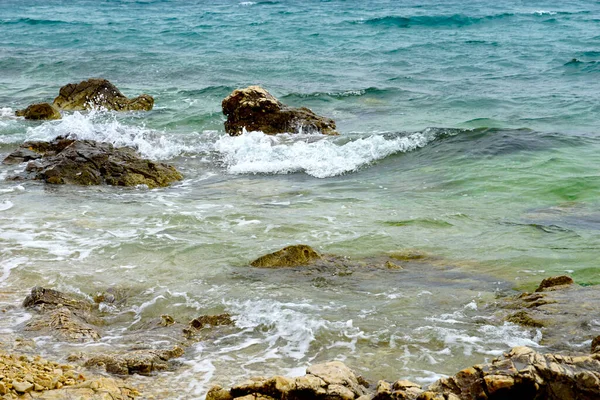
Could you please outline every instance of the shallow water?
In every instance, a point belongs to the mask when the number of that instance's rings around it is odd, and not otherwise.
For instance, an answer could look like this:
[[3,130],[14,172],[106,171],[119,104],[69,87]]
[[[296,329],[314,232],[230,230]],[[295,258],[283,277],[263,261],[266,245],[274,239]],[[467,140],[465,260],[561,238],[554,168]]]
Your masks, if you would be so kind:
[[[5,312],[0,328],[6,334],[17,331],[27,317],[18,305],[34,284],[91,295],[112,286],[129,292],[127,304],[107,312],[113,322],[101,343],[85,347],[87,352],[126,345],[121,336],[166,312],[182,322],[202,314],[228,311],[237,317],[235,331],[187,350],[180,371],[157,379],[166,390],[189,389],[181,398],[201,396],[212,383],[228,384],[252,375],[283,373],[300,374],[308,363],[340,358],[370,379],[404,377],[425,383],[520,344],[538,345],[539,333],[489,319],[482,306],[514,288],[528,288],[545,276],[568,272],[582,285],[600,282],[596,263],[600,244],[600,139],[597,133],[600,93],[597,89],[600,36],[597,3],[544,1],[533,6],[513,1],[443,2],[260,2],[104,1],[69,2],[4,1],[0,22],[0,157],[26,140],[48,140],[66,134],[136,147],[146,157],[174,164],[186,178],[167,189],[46,186],[40,183],[4,181],[19,167],[0,166],[0,299]],[[290,105],[305,105],[336,120],[341,137],[246,134],[237,138],[224,135],[220,102],[232,89],[259,83]],[[72,112],[59,121],[31,122],[14,117],[14,110],[55,97],[60,86],[95,76],[108,78],[130,97],[145,91],[156,98],[155,109],[148,113]],[[368,270],[341,277],[324,272],[262,271],[247,267],[251,259],[293,243],[307,243],[319,251],[359,259],[415,248],[432,256],[423,264],[402,271]],[[39,338],[38,350],[60,357],[80,348]]]

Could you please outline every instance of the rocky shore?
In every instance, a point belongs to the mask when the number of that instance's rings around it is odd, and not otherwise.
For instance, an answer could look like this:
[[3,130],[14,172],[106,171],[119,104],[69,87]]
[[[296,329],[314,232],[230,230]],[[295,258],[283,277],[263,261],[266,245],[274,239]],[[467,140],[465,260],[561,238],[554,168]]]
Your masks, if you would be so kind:
[[[598,317],[597,307],[600,291],[595,287],[580,287],[568,276],[545,278],[534,292],[509,295],[487,305],[485,309],[498,325],[506,321],[540,329],[543,341],[554,353],[542,353],[529,347],[516,347],[490,362],[469,366],[453,375],[439,380],[426,387],[403,379],[370,381],[354,373],[350,367],[338,361],[317,363],[307,368],[306,375],[298,377],[252,377],[227,389],[215,385],[206,395],[207,400],[259,399],[268,400],[304,399],[379,400],[538,399],[600,399],[600,337],[589,321]],[[127,377],[134,375],[159,376],[165,371],[176,372],[181,366],[180,360],[191,345],[199,342],[216,340],[224,335],[240,331],[236,326],[237,316],[225,313],[202,315],[182,324],[167,314],[145,324],[122,338],[123,343],[132,343],[129,347],[90,353],[83,351],[66,356],[69,365],[49,361],[35,354],[23,352],[0,344],[0,395],[4,398],[59,399],[63,398],[106,399],[163,398],[151,388],[141,389],[129,384]],[[21,305],[32,314],[32,318],[19,329],[24,341],[40,337],[50,338],[57,343],[94,343],[104,336],[109,322],[101,311],[104,307],[126,301],[124,292],[108,290],[86,296],[61,292],[48,288],[34,287]],[[346,278],[361,270],[374,269],[409,277],[412,270],[419,270],[427,255],[413,252],[393,253],[377,260],[352,260],[339,256],[319,253],[307,245],[293,245],[260,257],[249,263],[249,268],[264,269],[279,269],[340,275]],[[591,353],[576,353],[564,343],[591,341]]]

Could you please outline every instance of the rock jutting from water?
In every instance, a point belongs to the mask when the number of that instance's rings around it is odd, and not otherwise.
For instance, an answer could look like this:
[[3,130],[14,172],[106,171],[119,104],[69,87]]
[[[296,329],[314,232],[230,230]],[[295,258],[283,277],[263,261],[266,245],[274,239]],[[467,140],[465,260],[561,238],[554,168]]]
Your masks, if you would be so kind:
[[260,86],[250,86],[243,89],[238,89],[234,91],[222,101],[222,109],[227,118],[225,125],[225,130],[229,135],[234,136],[242,134],[244,130],[251,131],[260,131],[268,135],[283,133],[320,133],[326,135],[338,135],[335,123],[332,119],[320,116],[305,107],[296,108],[285,105]]
[[321,259],[321,256],[313,249],[309,245],[291,245],[272,253],[260,257],[250,263],[251,266],[263,268],[293,267],[298,266],[307,265],[313,261]]
[[517,347],[489,363],[475,365],[460,371],[451,377],[441,379],[424,389],[418,384],[404,380],[399,380],[393,383],[382,380],[378,382],[375,390],[368,390],[368,386],[346,366],[340,362],[333,362],[314,365],[308,368],[305,376],[294,378],[278,376],[270,378],[257,377],[234,386],[229,391],[219,386],[212,387],[207,394],[206,400],[231,400],[235,399],[254,400],[298,400],[302,399],[361,400],[487,400],[519,399],[528,400],[590,400],[600,398],[600,354],[569,356],[550,354],[541,354],[528,347]]
[[15,111],[16,116],[21,116],[26,119],[35,120],[53,120],[62,118],[60,111],[74,111],[89,110],[95,108],[102,108],[115,111],[148,111],[152,110],[154,103],[154,98],[146,93],[134,98],[129,98],[122,94],[117,87],[106,79],[97,79],[93,78],[77,83],[71,83],[61,87],[59,90],[59,94],[54,100],[52,104],[46,103],[41,103],[33,104],[24,109]]
[[116,148],[112,144],[86,140],[59,137],[51,142],[27,142],[4,159],[3,164],[15,164],[29,161],[25,173],[11,179],[23,179],[42,180],[47,183],[58,184],[95,185],[105,184],[117,186],[130,186],[145,185],[151,188],[164,187],[183,178],[181,174],[172,166],[141,158],[133,148],[126,147]]

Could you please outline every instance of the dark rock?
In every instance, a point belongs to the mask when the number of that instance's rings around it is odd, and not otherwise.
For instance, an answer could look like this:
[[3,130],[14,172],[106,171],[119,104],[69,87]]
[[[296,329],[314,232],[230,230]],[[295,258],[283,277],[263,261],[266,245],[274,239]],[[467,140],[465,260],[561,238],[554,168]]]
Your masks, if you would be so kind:
[[288,246],[278,251],[263,256],[251,262],[251,265],[255,267],[267,268],[290,267],[306,265],[322,257],[308,245],[291,245],[293,246]]
[[61,119],[62,116],[56,107],[48,103],[37,103],[29,106],[25,109],[15,111],[16,116],[21,116],[26,119],[33,120],[52,120]]
[[186,338],[190,339],[194,337],[199,331],[206,327],[229,326],[233,325],[234,323],[231,315],[227,313],[222,314],[214,315],[204,315],[194,319],[190,321],[187,327],[182,330]]
[[301,132],[308,133],[317,132],[327,135],[337,135],[335,123],[332,119],[319,116],[306,107],[294,108],[283,104],[263,88],[256,86],[251,86],[244,89],[237,89],[222,101],[223,112],[227,117],[225,124],[225,131],[232,136],[241,135],[244,128],[248,131],[260,131],[266,134],[291,133],[297,133]]
[[90,79],[76,84],[74,83],[68,84],[60,88],[59,96],[55,98],[53,104],[60,109],[67,110],[85,110],[100,107],[110,110],[121,111],[148,111],[153,108],[154,100],[150,95],[144,94],[134,98],[130,99],[125,96],[111,83],[107,80],[103,79]]
[[555,289],[557,286],[561,286],[570,285],[574,283],[573,279],[568,276],[554,276],[556,277],[551,277],[544,279],[536,290],[536,292],[541,292],[546,289],[551,288]]
[[543,327],[545,324],[541,321],[536,320],[529,315],[526,311],[519,311],[509,316],[506,320],[510,322],[524,326],[533,327]]
[[591,352],[594,353],[600,353],[600,336],[596,336],[592,341],[591,348]]
[[91,357],[85,361],[84,366],[89,367],[101,366],[105,368],[106,372],[121,375],[139,374],[146,375],[156,371],[168,370],[171,366],[169,360],[180,357],[184,354],[184,350],[180,346],[175,346],[171,349],[165,350],[157,350],[153,349],[143,350],[134,350],[123,353],[109,354],[104,354]]
[[163,163],[154,162],[140,157],[134,149],[125,147],[121,148],[116,148],[111,144],[87,140],[77,140],[60,137],[51,142],[27,142],[5,159],[3,163],[15,163],[21,161],[25,161],[34,157],[31,153],[39,153],[42,157],[33,160],[27,165],[25,179],[41,180],[53,184],[67,184],[90,185],[108,184],[118,186],[134,186],[143,184],[151,188],[168,186],[172,182],[182,179],[182,175],[173,167]]

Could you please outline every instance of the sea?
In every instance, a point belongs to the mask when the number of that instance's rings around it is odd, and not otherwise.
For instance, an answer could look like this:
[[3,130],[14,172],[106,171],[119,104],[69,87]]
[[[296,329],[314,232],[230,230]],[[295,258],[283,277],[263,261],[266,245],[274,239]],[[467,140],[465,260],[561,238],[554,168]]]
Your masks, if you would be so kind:
[[[41,182],[6,180],[25,165],[0,167],[0,341],[20,334],[33,313],[20,305],[32,286],[42,286],[85,296],[109,290],[127,294],[126,301],[102,308],[107,323],[98,342],[67,344],[42,336],[33,338],[38,353],[63,362],[69,353],[125,351],[124,339],[166,313],[182,323],[204,314],[231,313],[236,325],[190,345],[174,370],[128,378],[159,398],[202,399],[211,385],[228,386],[252,376],[302,375],[309,364],[339,359],[371,381],[405,378],[425,385],[471,365],[489,360],[520,344],[547,351],[540,331],[504,322],[489,309],[500,297],[535,288],[542,278],[568,273],[580,285],[600,284],[600,1],[432,0],[241,1],[237,0],[0,0],[0,158],[28,140],[50,140],[63,134],[136,148],[145,158],[173,164],[185,178],[165,189],[49,185]],[[259,84],[289,106],[305,106],[336,121],[339,137],[301,133],[270,136],[254,131],[232,138],[224,132],[221,102],[233,89]],[[61,86],[93,78],[107,78],[129,97],[147,93],[156,99],[151,112],[66,112],[61,120],[38,122],[15,117],[14,112],[33,103],[52,101]],[[363,266],[344,273],[304,268],[262,270],[248,266],[253,259],[292,244],[309,244],[319,253],[339,256]],[[402,270],[377,267],[376,259],[395,253],[420,255]],[[574,350],[588,349],[589,341],[566,343]]]

